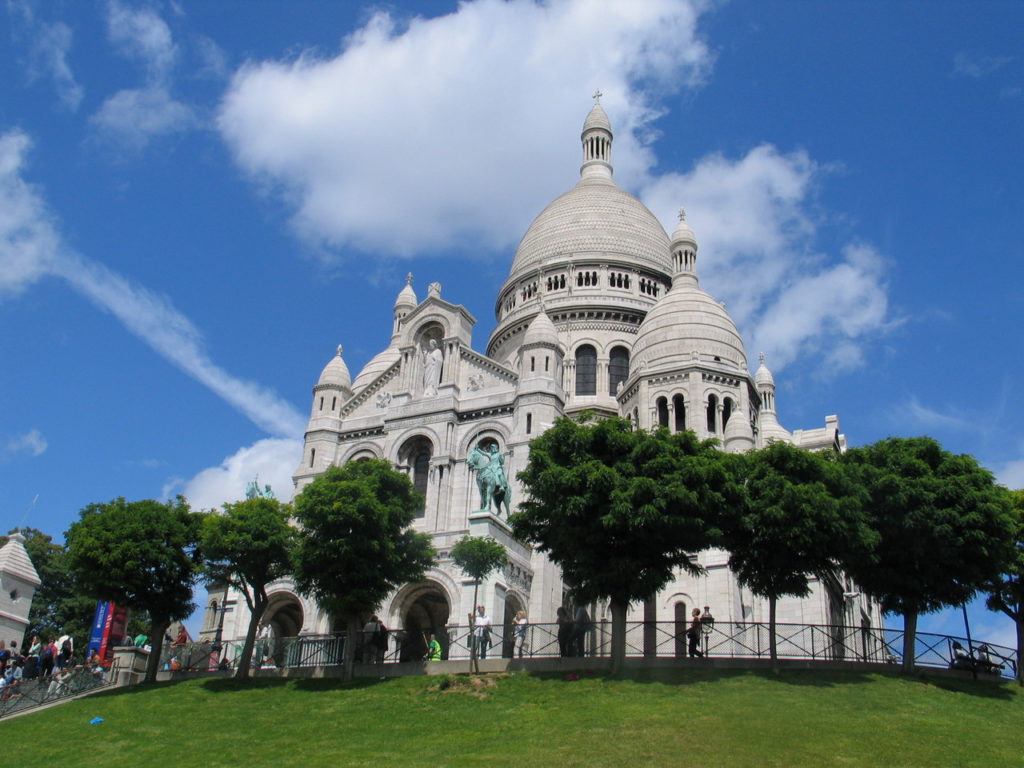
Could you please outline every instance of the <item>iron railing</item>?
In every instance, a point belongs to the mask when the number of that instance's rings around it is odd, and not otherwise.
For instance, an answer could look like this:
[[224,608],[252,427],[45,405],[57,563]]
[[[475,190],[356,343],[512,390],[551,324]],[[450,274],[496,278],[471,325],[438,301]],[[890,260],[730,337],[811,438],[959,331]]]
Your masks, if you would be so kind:
[[[902,629],[778,623],[774,631],[778,659],[884,663],[900,663],[903,650]],[[561,642],[558,624],[529,624],[520,638],[514,625],[493,625],[483,658],[509,658],[608,657],[611,651],[611,622],[600,620],[581,633],[563,628]],[[934,668],[972,668],[980,672],[1012,677],[1016,674],[1016,649],[991,643],[970,643],[963,637],[918,632],[915,639],[914,664]],[[257,641],[252,660],[253,669],[334,666],[344,663],[345,633],[330,635],[312,635]],[[738,659],[766,659],[770,657],[770,628],[767,622],[720,622],[703,626],[699,642],[701,652],[711,658]],[[626,655],[632,658],[686,658],[688,649],[687,625],[679,622],[640,622],[626,623]],[[241,651],[242,641],[226,641],[219,645],[207,642],[167,647],[164,658],[164,669],[208,670],[233,668]],[[383,661],[387,663],[423,660],[427,650],[424,633],[400,630],[391,632]],[[437,633],[444,660],[468,660],[477,641],[471,627],[453,624]],[[976,651],[984,646],[988,662],[975,653],[976,661],[954,664],[953,642]],[[357,637],[356,660],[363,662],[376,660],[361,634]]]
[[99,671],[85,666],[79,666],[68,669],[63,673],[55,671],[52,676],[39,676],[32,679],[23,679],[15,685],[5,686],[0,693],[0,718],[15,713],[76,696],[82,693],[111,685],[116,680],[117,670],[116,665]]

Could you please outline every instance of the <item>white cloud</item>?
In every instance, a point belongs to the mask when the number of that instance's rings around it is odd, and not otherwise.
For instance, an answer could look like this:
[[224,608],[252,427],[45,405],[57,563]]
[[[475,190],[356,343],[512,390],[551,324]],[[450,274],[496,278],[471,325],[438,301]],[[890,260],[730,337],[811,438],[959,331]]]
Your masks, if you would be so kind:
[[6,296],[15,295],[43,276],[52,272],[59,239],[43,201],[34,188],[24,181],[21,174],[26,155],[31,145],[30,139],[22,131],[14,130],[0,134],[0,301]]
[[769,145],[760,145],[736,161],[717,154],[700,159],[691,173],[654,176],[641,188],[644,201],[665,222],[674,221],[671,212],[681,203],[686,204],[687,218],[699,241],[698,272],[703,286],[726,303],[731,316],[747,333],[748,353],[766,352],[770,369],[777,372],[801,356],[812,352],[824,355],[822,369],[834,374],[862,364],[862,340],[887,327],[888,303],[882,258],[870,245],[850,243],[835,257],[819,253],[813,249],[817,228],[813,213],[814,193],[823,169],[800,150],[786,155]]
[[329,59],[309,52],[292,61],[251,62],[236,74],[220,108],[218,125],[240,165],[257,179],[282,192],[295,209],[294,226],[312,244],[408,255],[471,241],[491,250],[512,245],[536,213],[537,200],[562,192],[580,163],[569,138],[578,132],[595,86],[605,93],[603,101],[616,126],[616,174],[625,186],[641,178],[655,159],[639,137],[659,113],[657,94],[698,84],[711,64],[708,49],[695,32],[702,3],[668,0],[601,2],[570,0],[550,2],[481,0],[461,4],[455,13],[428,20],[414,18],[401,28],[390,15],[380,11],[343,43],[341,52]]
[[235,378],[212,362],[204,347],[201,333],[186,317],[176,310],[169,299],[153,292],[98,263],[70,251],[63,243],[41,197],[21,176],[30,141],[24,133],[13,131],[0,135],[0,296],[17,293],[44,275],[59,276],[101,308],[117,317],[128,330],[146,343],[155,351],[209,388],[256,424],[273,435],[290,437],[302,433],[306,420],[292,405],[258,384]]
[[6,453],[18,454],[23,453],[36,457],[47,451],[48,443],[39,430],[33,429],[28,432],[10,439],[5,446]]
[[167,90],[161,86],[150,86],[142,89],[128,89],[120,91],[108,98],[90,119],[93,125],[117,145],[136,150],[142,149],[153,137],[181,132],[189,129],[197,122],[191,107],[172,98]]
[[150,8],[124,5],[116,0],[109,0],[107,17],[108,37],[123,55],[139,60],[147,67],[150,78],[154,80],[162,80],[169,72],[177,56],[177,47],[174,42],[170,28],[156,12]]
[[237,501],[244,498],[247,484],[258,477],[259,486],[270,485],[277,498],[282,501],[290,501],[294,492],[292,475],[301,457],[303,444],[301,439],[265,439],[240,449],[217,466],[202,470],[189,480],[177,481],[164,489],[165,496],[179,492],[187,498],[193,509],[219,509],[224,503]]
[[213,391],[259,426],[274,435],[285,436],[301,434],[306,421],[291,404],[280,399],[274,392],[254,383],[235,378],[213,363],[204,349],[200,332],[186,317],[176,310],[166,297],[156,294],[99,264],[79,256],[65,255],[61,262],[60,274],[99,307],[117,317],[129,331],[147,343],[157,352]]
[[76,80],[67,59],[73,36],[72,29],[62,22],[47,23],[37,19],[30,3],[8,0],[8,11],[20,32],[28,38],[29,46],[27,73],[30,83],[42,77],[50,77],[63,104],[73,112],[77,109],[83,96],[83,90]]
[[977,55],[959,51],[954,57],[954,73],[977,79],[984,77],[997,71],[1011,62],[1014,57],[1006,56],[999,56]]
[[1011,489],[1024,489],[1024,459],[1018,459],[1003,464],[996,473],[997,479],[999,483]]
[[116,0],[109,0],[107,17],[108,37],[122,55],[141,62],[146,68],[146,84],[140,88],[122,90],[108,97],[90,120],[93,127],[103,136],[120,148],[139,151],[153,138],[182,132],[195,126],[198,120],[192,107],[172,97],[169,87],[171,72],[178,56],[178,50],[169,27],[151,7],[130,7]]
[[911,422],[915,426],[930,430],[940,429],[973,430],[978,430],[978,421],[954,411],[946,410],[941,411],[924,405],[918,401],[916,397],[911,397],[908,403],[901,409],[902,420]]

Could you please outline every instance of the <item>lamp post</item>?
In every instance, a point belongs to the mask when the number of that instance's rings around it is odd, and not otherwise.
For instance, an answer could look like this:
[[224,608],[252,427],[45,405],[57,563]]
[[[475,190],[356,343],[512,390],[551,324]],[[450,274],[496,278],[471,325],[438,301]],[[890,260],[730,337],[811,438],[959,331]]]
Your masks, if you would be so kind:
[[707,657],[709,652],[709,639],[715,624],[715,620],[710,611],[709,606],[705,606],[704,611],[701,617],[701,627],[704,639],[704,656]]

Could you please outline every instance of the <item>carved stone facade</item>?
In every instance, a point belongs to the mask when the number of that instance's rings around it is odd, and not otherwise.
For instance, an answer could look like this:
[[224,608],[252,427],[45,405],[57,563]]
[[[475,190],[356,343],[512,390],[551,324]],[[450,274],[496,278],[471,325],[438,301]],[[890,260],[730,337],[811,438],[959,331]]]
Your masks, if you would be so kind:
[[[302,461],[293,476],[298,491],[329,467],[369,457],[384,458],[408,475],[427,500],[415,527],[431,535],[441,558],[423,582],[398,589],[380,608],[379,614],[389,627],[443,634],[444,625],[466,624],[472,605],[473,586],[449,560],[450,548],[466,534],[492,536],[507,547],[512,563],[480,586],[479,599],[496,624],[510,621],[516,610],[527,610],[531,622],[552,622],[565,597],[559,571],[545,556],[513,540],[504,515],[481,509],[475,475],[466,461],[475,445],[496,445],[503,457],[513,505],[523,496],[514,477],[527,463],[529,441],[549,427],[558,416],[589,410],[628,417],[640,428],[691,429],[701,438],[717,438],[726,451],[740,451],[781,439],[812,449],[846,446],[835,416],[826,417],[824,428],[789,433],[776,421],[774,381],[763,360],[755,376],[750,373],[741,336],[722,304],[698,287],[697,242],[683,215],[671,237],[644,204],[614,184],[611,163],[612,129],[603,108],[596,103],[584,123],[582,175],[577,185],[543,210],[523,237],[495,304],[497,324],[483,354],[472,349],[475,320],[464,307],[443,299],[440,283],[431,283],[426,299],[417,299],[410,274],[394,305],[391,341],[352,381],[340,347],[316,383]],[[728,570],[724,551],[707,551],[695,556],[708,572],[699,578],[682,574],[645,606],[635,606],[630,618],[674,621],[694,607],[710,606],[718,620],[766,620],[768,605],[740,587]],[[815,584],[810,598],[779,601],[778,620],[808,623],[876,623],[870,604],[843,599],[844,585]],[[283,582],[274,589],[304,633],[332,632],[333,620]],[[248,618],[238,610],[224,636],[241,636]]]

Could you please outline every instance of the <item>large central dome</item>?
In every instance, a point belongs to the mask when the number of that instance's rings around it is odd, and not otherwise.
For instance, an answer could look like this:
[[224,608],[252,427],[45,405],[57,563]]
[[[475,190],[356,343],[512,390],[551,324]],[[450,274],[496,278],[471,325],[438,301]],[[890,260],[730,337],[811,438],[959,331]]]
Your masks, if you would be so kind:
[[646,313],[670,287],[673,264],[669,238],[659,221],[639,200],[616,185],[612,177],[611,151],[613,132],[605,110],[597,102],[586,118],[581,136],[583,159],[578,184],[552,202],[536,217],[519,244],[508,276],[494,306],[498,323],[488,345],[488,354],[502,361],[512,361],[527,326],[544,305],[560,334],[571,334],[597,323],[632,337]]
[[557,198],[538,215],[521,240],[510,271],[510,279],[515,279],[559,258],[570,256],[618,257],[657,272],[671,274],[671,262],[668,236],[656,217],[636,198],[618,187],[610,178],[584,177],[574,188]]

